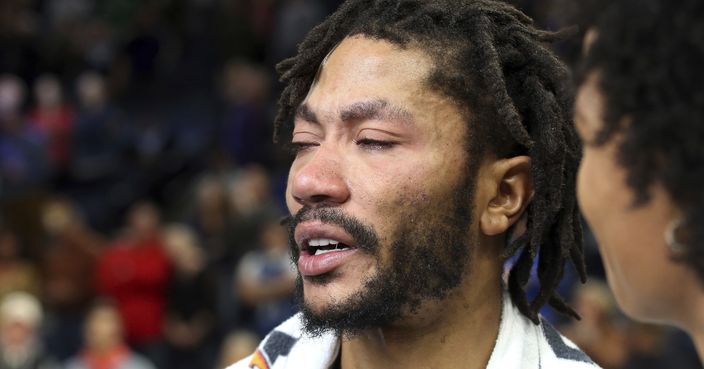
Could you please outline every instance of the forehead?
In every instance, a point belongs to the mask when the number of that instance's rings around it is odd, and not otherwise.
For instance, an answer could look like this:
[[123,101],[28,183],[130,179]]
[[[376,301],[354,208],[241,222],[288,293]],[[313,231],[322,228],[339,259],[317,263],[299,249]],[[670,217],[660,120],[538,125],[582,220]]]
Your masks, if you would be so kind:
[[347,104],[372,98],[381,99],[404,106],[412,105],[414,96],[425,90],[425,82],[432,66],[431,58],[425,53],[414,47],[402,48],[387,41],[377,40],[362,36],[352,36],[344,39],[328,56],[321,66],[320,71],[304,103],[319,110],[332,113]]
[[602,127],[603,99],[599,89],[599,81],[600,77],[597,72],[591,72],[584,80],[578,89],[575,101],[575,123],[579,131],[585,136],[592,136]]

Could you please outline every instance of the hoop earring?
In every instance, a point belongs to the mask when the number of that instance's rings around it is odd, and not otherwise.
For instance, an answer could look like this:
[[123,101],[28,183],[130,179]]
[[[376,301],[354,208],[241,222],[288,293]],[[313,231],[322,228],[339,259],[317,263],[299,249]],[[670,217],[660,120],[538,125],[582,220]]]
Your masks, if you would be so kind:
[[667,226],[664,233],[664,238],[667,245],[671,252],[677,255],[680,255],[684,253],[687,245],[680,242],[676,239],[676,233],[679,229],[684,223],[684,222],[680,217],[671,221]]

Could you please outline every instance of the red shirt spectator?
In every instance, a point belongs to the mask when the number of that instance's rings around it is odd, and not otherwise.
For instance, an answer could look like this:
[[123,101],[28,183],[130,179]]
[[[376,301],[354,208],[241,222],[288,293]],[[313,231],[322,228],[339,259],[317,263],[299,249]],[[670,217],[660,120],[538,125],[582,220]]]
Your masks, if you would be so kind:
[[142,204],[135,207],[131,214],[131,228],[132,236],[117,242],[106,250],[98,262],[97,275],[98,291],[115,300],[124,321],[128,342],[137,345],[150,344],[162,338],[162,325],[166,304],[166,292],[170,276],[170,263],[161,238],[156,228],[155,214],[145,214],[156,211],[151,206]]
[[159,339],[161,335],[162,321],[166,307],[165,294],[169,279],[170,269],[169,262],[160,239],[155,238],[132,242],[118,243],[106,251],[100,259],[98,269],[98,288],[100,292],[111,297],[117,302],[118,308],[124,320],[128,342],[139,344],[152,342]]

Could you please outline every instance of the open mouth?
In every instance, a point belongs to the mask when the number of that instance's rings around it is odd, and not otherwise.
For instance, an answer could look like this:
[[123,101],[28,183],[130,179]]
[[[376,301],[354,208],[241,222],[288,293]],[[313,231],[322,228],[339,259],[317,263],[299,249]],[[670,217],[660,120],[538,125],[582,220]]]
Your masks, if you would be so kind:
[[304,243],[303,251],[309,254],[314,256],[351,249],[352,247],[345,244],[337,240],[331,239],[319,238],[311,239]]

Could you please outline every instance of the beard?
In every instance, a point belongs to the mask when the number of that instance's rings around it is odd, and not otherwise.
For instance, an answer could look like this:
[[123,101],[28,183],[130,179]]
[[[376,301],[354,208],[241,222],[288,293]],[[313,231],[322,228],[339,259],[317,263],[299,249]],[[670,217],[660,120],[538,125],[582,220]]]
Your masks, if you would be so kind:
[[[304,206],[288,223],[290,248],[293,262],[297,264],[300,252],[294,238],[294,232],[297,225],[303,221],[316,220],[342,228],[351,236],[362,251],[375,258],[378,271],[365,279],[360,289],[343,300],[334,301],[321,311],[314,311],[305,302],[302,275],[298,274],[296,285],[296,296],[299,308],[302,313],[304,330],[310,335],[317,336],[331,331],[338,334],[353,335],[368,329],[387,326],[399,321],[407,314],[415,314],[424,302],[442,300],[461,283],[470,263],[469,256],[472,237],[469,231],[474,191],[470,176],[465,175],[460,184],[451,190],[449,196],[437,196],[448,200],[432,202],[423,206],[410,202],[398,207],[396,218],[398,222],[389,249],[389,261],[382,263],[380,238],[371,226],[335,207],[316,207]],[[307,279],[310,283],[328,284],[335,276],[334,271]]]

